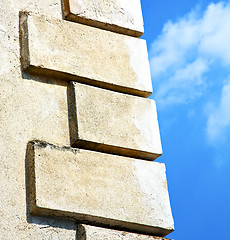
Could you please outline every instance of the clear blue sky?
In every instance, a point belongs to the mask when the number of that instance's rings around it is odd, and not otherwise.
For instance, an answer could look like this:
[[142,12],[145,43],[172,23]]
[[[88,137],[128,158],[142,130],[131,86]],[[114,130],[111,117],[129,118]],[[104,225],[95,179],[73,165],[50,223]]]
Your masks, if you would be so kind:
[[157,160],[166,163],[168,183],[173,214],[175,222],[175,231],[167,237],[177,240],[230,240],[230,234],[230,107],[230,1],[186,0],[141,0],[145,27],[143,38],[147,40],[154,92],[151,98],[156,100],[158,108],[158,114],[164,155]]

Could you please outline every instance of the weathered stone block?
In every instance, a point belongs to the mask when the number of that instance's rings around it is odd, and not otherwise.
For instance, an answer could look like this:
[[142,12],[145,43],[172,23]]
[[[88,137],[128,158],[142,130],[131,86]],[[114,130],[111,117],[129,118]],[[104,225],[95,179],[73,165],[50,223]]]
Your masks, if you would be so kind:
[[152,88],[147,49],[145,40],[135,38],[76,23],[55,19],[48,19],[44,17],[39,17],[21,13],[20,18],[21,56],[22,70],[34,74],[41,74],[65,80],[74,80],[96,86],[145,97],[149,96],[152,92]]
[[77,234],[78,240],[125,240],[170,240],[165,238],[159,237],[146,235],[121,231],[103,228],[92,226],[87,225],[83,224],[79,224]]
[[30,208],[31,213],[35,215],[42,215],[69,218],[79,222],[98,226],[130,231],[159,236],[164,236],[172,231],[174,227],[170,206],[164,164],[148,161],[144,161],[112,155],[90,151],[70,148],[62,148],[44,143],[34,142],[30,142],[28,146],[28,161]]
[[126,156],[149,160],[153,160],[162,154],[161,141],[159,131],[156,108],[155,101],[150,99],[142,98],[115,92],[74,82],[71,82],[69,89],[69,101],[71,145],[77,147]]
[[142,35],[144,31],[142,14],[140,0],[112,0],[108,1],[100,0],[95,1],[89,0],[63,0],[63,12],[67,19],[81,23],[112,31],[138,37]]

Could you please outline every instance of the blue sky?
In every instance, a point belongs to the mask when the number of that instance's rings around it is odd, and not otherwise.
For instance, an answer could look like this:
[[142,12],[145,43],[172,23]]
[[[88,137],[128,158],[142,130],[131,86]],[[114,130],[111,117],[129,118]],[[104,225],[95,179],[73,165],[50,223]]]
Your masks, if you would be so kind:
[[178,240],[230,240],[230,233],[230,122],[230,1],[186,0],[141,0],[146,33],[142,37],[147,40],[154,92],[151,97],[157,101],[158,115],[164,154],[157,160],[165,163],[167,168],[167,174],[170,197],[175,223],[175,231],[167,237]]

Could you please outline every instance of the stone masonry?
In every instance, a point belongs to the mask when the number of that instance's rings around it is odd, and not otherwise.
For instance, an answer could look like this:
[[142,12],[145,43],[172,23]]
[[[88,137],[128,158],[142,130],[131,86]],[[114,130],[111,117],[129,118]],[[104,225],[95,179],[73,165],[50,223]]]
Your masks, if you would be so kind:
[[77,83],[71,83],[69,87],[70,123],[70,128],[71,146],[80,147],[114,154],[143,159],[152,160],[156,158],[162,154],[161,142],[160,137],[157,117],[156,106],[155,102],[152,100],[115,92],[102,89]]
[[65,80],[73,80],[95,86],[146,97],[150,95],[152,91],[151,79],[148,61],[147,49],[145,40],[131,37],[91,27],[76,23],[50,18],[46,16],[36,16],[22,13],[20,20],[21,32],[22,36],[21,41],[22,45],[21,50],[22,66],[23,70],[33,74],[50,76]]
[[[62,148],[44,143],[40,142],[30,142],[28,148],[29,180],[30,206],[30,210],[33,214],[63,217],[70,218],[96,225],[141,232],[159,236],[168,234],[173,228],[173,221],[170,208],[164,164],[155,162],[145,161],[91,151],[72,148]],[[152,185],[148,186],[150,179]]]
[[45,239],[98,240],[102,239],[121,240],[167,240],[163,237],[175,230],[168,193],[165,167],[163,163],[153,162],[162,152],[155,100],[146,99],[152,92],[151,78],[146,44],[145,40],[139,38],[143,33],[143,23],[140,0],[46,0],[14,0],[10,1],[2,0],[0,4],[0,89],[0,193],[0,239]]

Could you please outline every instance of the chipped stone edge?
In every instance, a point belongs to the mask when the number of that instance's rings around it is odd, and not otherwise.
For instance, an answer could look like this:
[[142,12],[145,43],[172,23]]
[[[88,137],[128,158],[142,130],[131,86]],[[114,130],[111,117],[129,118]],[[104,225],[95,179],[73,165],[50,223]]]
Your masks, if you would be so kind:
[[64,146],[62,147],[51,144],[44,141],[35,140],[31,140],[33,141],[28,142],[27,147],[27,156],[26,154],[27,162],[27,169],[28,177],[27,175],[28,181],[28,194],[29,200],[28,198],[29,206],[29,210],[32,215],[36,215],[38,211],[38,207],[39,208],[36,203],[36,182],[35,163],[35,146],[41,148],[46,148],[48,145],[50,148],[57,149],[64,151],[70,151],[75,154],[76,154],[81,150],[77,149],[71,148]]

